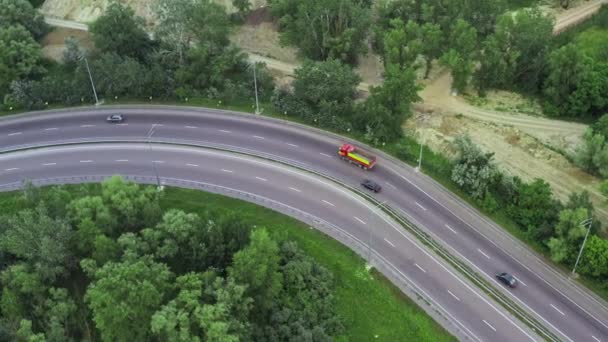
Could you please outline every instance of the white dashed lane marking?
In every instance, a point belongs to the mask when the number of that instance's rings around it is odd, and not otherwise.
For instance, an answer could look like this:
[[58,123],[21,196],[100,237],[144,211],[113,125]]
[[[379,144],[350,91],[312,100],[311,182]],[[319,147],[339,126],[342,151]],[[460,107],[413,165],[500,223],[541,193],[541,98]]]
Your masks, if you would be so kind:
[[200,165],[194,164],[189,163],[185,165],[187,165],[188,166],[193,167],[197,167]]
[[488,259],[490,259],[490,257],[480,249],[477,249],[477,251],[483,255]]
[[91,163],[94,161],[90,160],[81,160],[80,163]]
[[424,211],[428,210],[423,206],[417,202],[414,203]]
[[561,311],[556,307],[552,304],[550,304],[550,306],[562,315],[565,316],[565,313]]
[[44,163],[41,165],[46,166],[52,166],[57,164],[55,163]]
[[225,130],[220,130],[222,129],[218,130],[220,132],[227,133],[231,133],[231,131]]
[[265,139],[265,138],[261,136],[253,135],[254,138],[259,139]]
[[266,180],[267,182],[267,179],[260,177],[254,177],[257,179],[265,182]]
[[423,272],[426,273],[426,270],[425,270],[420,266],[416,263],[414,265]]
[[385,182],[385,184],[394,189],[397,189],[395,186],[388,182]]
[[83,125],[79,126],[82,128],[86,128],[93,127],[96,125],[85,124],[87,125]]
[[46,128],[45,131],[51,131],[59,129],[55,127],[54,127],[52,128]]
[[319,153],[324,156],[332,158],[331,157],[331,156],[327,154],[323,153]]
[[457,300],[460,301],[460,299],[449,290],[447,290],[448,293]]
[[364,221],[357,217],[354,217],[356,220],[360,222],[360,223],[365,225],[366,223]]
[[393,247],[395,247],[395,245],[391,242],[385,238],[384,237],[384,241]]
[[195,129],[199,127],[193,126],[185,126],[185,128],[191,129]]
[[118,159],[120,160],[115,160],[115,162],[127,162],[130,160],[124,159]]
[[457,233],[454,229],[449,226],[450,225],[445,224],[445,227],[451,231],[455,234],[457,234]]
[[23,133],[21,132],[16,132],[8,134],[8,136],[22,135],[21,134]]
[[19,168],[7,168],[9,169],[5,169],[5,171],[12,171],[19,170]]
[[336,206],[330,202],[326,201],[327,200],[323,200],[321,201],[333,207]]
[[232,170],[222,169],[221,170],[221,171],[229,173],[233,173],[233,171]]
[[290,143],[288,143],[286,144],[292,147],[295,147],[296,148],[300,146]]
[[591,336],[595,341],[600,342],[602,341],[596,337],[592,335]]
[[496,329],[490,324],[485,320],[482,320],[484,323],[494,331],[496,332]]
[[297,192],[301,192],[301,190],[291,187],[289,187],[289,189]]

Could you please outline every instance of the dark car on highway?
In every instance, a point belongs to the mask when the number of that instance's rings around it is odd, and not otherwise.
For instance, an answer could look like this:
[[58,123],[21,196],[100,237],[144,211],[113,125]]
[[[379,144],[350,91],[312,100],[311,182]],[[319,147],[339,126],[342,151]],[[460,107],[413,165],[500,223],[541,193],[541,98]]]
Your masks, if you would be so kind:
[[125,119],[123,115],[121,114],[111,114],[113,115],[109,115],[106,120],[107,120],[108,123],[119,123],[124,121]]
[[362,186],[368,189],[377,193],[381,191],[381,186],[377,183],[373,181],[368,179],[364,179],[361,183]]
[[506,285],[512,288],[515,288],[517,285],[517,281],[513,276],[508,273],[503,272],[503,273],[498,274],[496,275],[497,279],[498,279]]

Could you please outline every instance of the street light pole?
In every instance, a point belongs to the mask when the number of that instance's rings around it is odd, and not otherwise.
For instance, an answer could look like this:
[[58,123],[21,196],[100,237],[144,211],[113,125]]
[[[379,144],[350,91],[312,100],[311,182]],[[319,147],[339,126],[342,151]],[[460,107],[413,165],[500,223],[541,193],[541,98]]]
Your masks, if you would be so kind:
[[[152,151],[151,140],[152,136],[155,132],[156,124],[153,124],[152,127],[148,133],[147,137],[149,150],[152,157]],[[153,160],[152,159],[152,164],[156,179],[157,185],[157,191],[161,191],[162,189],[155,161]]]
[[257,65],[254,61],[253,68],[254,80],[255,98],[256,105],[255,114],[258,115],[260,114],[259,105],[258,95],[257,80],[257,75],[256,71],[257,67]]
[[84,59],[87,71],[89,76],[93,91],[96,103],[95,104],[96,106],[100,105],[100,104],[96,91],[92,77],[89,66],[86,56],[82,55],[82,59]]
[[583,242],[577,258],[574,267],[572,271],[572,276],[575,276],[575,271],[582,255],[583,250],[589,234],[592,224],[592,217],[581,222],[580,224],[584,226],[588,224],[588,228]]

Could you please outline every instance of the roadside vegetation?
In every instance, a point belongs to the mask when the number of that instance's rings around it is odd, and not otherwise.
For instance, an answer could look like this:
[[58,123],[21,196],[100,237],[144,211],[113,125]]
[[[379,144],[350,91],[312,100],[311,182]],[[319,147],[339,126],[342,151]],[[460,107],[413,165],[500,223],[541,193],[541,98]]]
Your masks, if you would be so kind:
[[365,272],[363,260],[337,242],[288,217],[246,202],[192,190],[169,188],[161,192],[150,186],[139,186],[114,177],[101,184],[37,188],[27,185],[23,191],[0,194],[3,211],[0,221],[1,296],[0,301],[0,339],[32,341],[128,340],[283,341],[298,339],[320,341],[333,340],[367,341],[375,337],[383,342],[402,338],[424,341],[452,341],[454,339],[378,274]]
[[[581,119],[594,122],[572,159],[589,173],[608,178],[608,96],[608,65],[605,45],[608,28],[608,9],[604,8],[581,28],[553,37],[553,19],[545,15],[529,1],[531,7],[520,9],[521,1],[485,1],[394,0],[373,4],[366,0],[270,0],[270,12],[279,27],[282,42],[295,47],[306,62],[296,70],[292,85],[277,87],[264,65],[248,63],[245,54],[229,43],[228,33],[251,9],[247,1],[234,1],[239,13],[229,16],[223,7],[206,0],[155,1],[157,20],[153,40],[144,31],[142,20],[130,9],[115,3],[90,27],[96,49],[86,53],[99,96],[109,100],[127,98],[184,101],[200,98],[220,104],[253,102],[253,67],[256,71],[261,101],[272,104],[270,113],[362,139],[372,145],[386,149],[407,162],[416,163],[419,145],[400,126],[412,113],[412,103],[418,100],[418,74],[427,77],[436,60],[451,71],[453,90],[458,93],[474,92],[483,97],[487,91],[499,89],[518,92],[538,99],[547,115],[565,119]],[[502,172],[494,163],[492,154],[483,152],[464,136],[454,144],[458,153],[454,161],[432,153],[423,168],[503,224],[514,234],[565,268],[572,267],[586,232],[580,223],[593,215],[594,208],[585,192],[571,195],[566,204],[556,200],[548,183],[541,179],[525,182]],[[47,103],[71,105],[94,102],[82,51],[75,41],[68,41],[63,63],[54,63],[42,58],[38,41],[45,30],[33,8],[23,0],[2,0],[7,6],[0,6],[0,31],[0,92],[4,96],[4,108],[45,108]],[[604,298],[608,298],[608,241],[599,235],[601,223],[595,218],[579,271]],[[371,89],[368,98],[361,99],[355,87],[361,81],[352,68],[359,56],[370,49],[381,56],[384,66],[383,83]],[[17,6],[21,15],[3,9]],[[608,197],[608,181],[601,187]],[[560,5],[567,7],[568,1],[558,0]]]

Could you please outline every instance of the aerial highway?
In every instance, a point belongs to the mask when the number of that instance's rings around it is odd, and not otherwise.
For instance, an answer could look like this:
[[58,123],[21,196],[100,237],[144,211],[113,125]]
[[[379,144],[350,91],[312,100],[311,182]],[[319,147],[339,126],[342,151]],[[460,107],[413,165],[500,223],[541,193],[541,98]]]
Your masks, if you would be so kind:
[[357,195],[328,180],[291,167],[258,158],[214,150],[179,146],[136,143],[111,144],[105,143],[50,147],[0,155],[0,164],[7,168],[0,175],[0,190],[10,190],[24,178],[55,183],[99,180],[100,175],[108,176],[117,173],[128,176],[139,176],[141,180],[154,183],[157,175],[160,183],[194,187],[201,184],[217,192],[252,194],[259,198],[267,199],[261,203],[276,208],[295,208],[316,218],[325,219],[332,227],[344,227],[345,232],[339,232],[370,246],[370,252],[380,253],[387,264],[401,272],[422,288],[449,315],[464,315],[467,320],[453,320],[463,332],[456,336],[465,336],[474,341],[509,341],[515,339],[522,341],[539,339],[518,322],[510,318],[499,306],[488,301],[472,286],[461,280],[457,272],[445,266],[430,254],[426,253],[421,245],[375,206]]
[[[272,159],[311,169],[355,186],[364,178],[370,178],[384,186],[383,192],[374,196],[380,201],[397,209],[443,245],[452,253],[463,260],[516,303],[527,311],[564,341],[608,341],[608,311],[605,303],[542,260],[521,243],[514,239],[425,176],[391,158],[380,154],[377,167],[370,171],[363,171],[339,160],[336,154],[338,147],[345,139],[315,131],[295,124],[286,124],[263,118],[233,114],[215,110],[168,107],[131,107],[119,109],[105,107],[97,109],[77,109],[11,117],[0,120],[0,152],[37,146],[102,141],[185,143],[224,148],[246,153],[254,153]],[[498,340],[487,333],[498,334],[501,329],[491,324],[492,329],[480,319],[473,322],[460,297],[448,294],[457,306],[450,306],[450,311],[482,340]],[[412,246],[394,236],[386,237],[391,243],[380,244],[384,239],[375,232],[373,249],[386,256],[397,251],[411,250]],[[411,264],[412,259],[404,255],[397,257],[399,267],[411,266],[404,273],[419,280],[430,275]],[[517,289],[506,289],[493,275],[505,271],[514,275],[521,283]],[[19,166],[9,165],[3,160],[0,169],[4,181],[6,176],[20,177],[25,175]],[[105,115],[115,112],[125,113],[128,121],[117,125],[105,124]],[[128,173],[128,165],[108,164],[107,170],[123,174]],[[421,284],[425,289],[452,284],[454,280],[434,278],[439,284]],[[174,177],[182,172],[198,173],[192,170],[184,171],[186,163],[172,167],[168,174]],[[335,205],[328,208],[332,214],[321,216],[327,220],[334,215],[339,218],[344,208]],[[40,164],[30,170],[36,170],[32,176],[41,177],[51,170]],[[88,166],[81,161],[94,160],[97,155],[90,152],[88,157],[79,157],[78,169]],[[502,328],[512,324],[503,316]],[[513,334],[525,332],[511,328],[509,332]],[[522,340],[521,336],[511,336],[510,340]],[[158,165],[159,172],[170,165]]]

